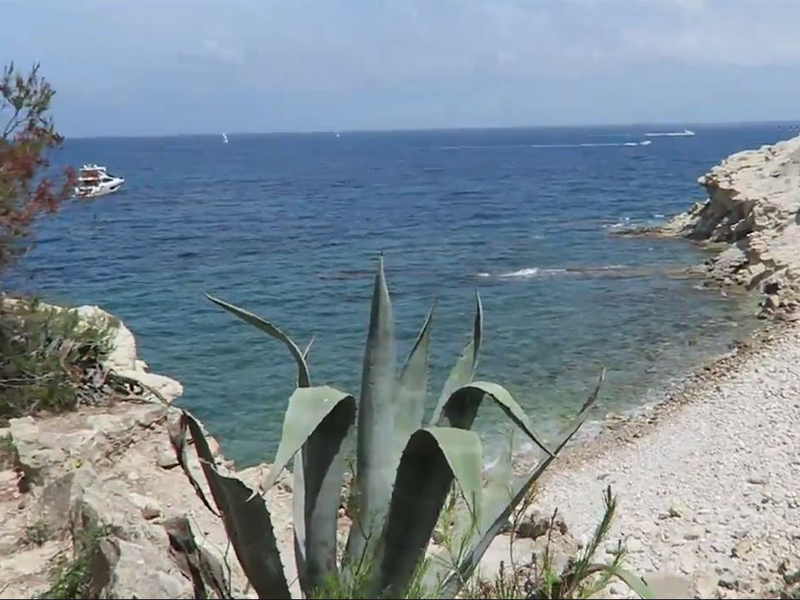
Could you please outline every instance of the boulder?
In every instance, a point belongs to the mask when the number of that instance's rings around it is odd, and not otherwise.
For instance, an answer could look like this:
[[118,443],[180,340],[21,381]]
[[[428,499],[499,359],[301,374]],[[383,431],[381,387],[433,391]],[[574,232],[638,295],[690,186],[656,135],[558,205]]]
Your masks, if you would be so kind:
[[152,389],[158,392],[167,402],[172,402],[183,394],[183,386],[177,381],[163,375],[155,374],[136,369],[115,369],[116,373],[139,382],[146,388]]
[[142,403],[138,404],[122,404],[106,412],[93,414],[71,413],[48,419],[37,419],[27,417],[9,420],[9,428],[15,448],[15,467],[24,475],[20,486],[25,489],[55,480],[60,475],[87,463],[97,465],[111,462],[139,439],[142,428],[149,428],[166,418],[169,408],[161,404]]
[[148,598],[153,599],[194,598],[194,589],[191,582],[165,554],[147,545],[115,538],[108,538],[101,541],[97,552],[92,563],[92,596],[99,598]]
[[[77,314],[87,323],[99,328],[108,328],[112,330],[111,349],[103,365],[121,375],[137,381],[146,387],[154,389],[162,395],[167,402],[171,402],[183,394],[183,387],[179,382],[163,375],[154,374],[147,371],[147,364],[143,361],[138,359],[136,341],[132,332],[118,319],[98,306],[85,305],[72,309]],[[61,307],[52,307],[58,309]]]
[[27,488],[34,485],[43,483],[50,470],[56,466],[64,463],[68,457],[64,436],[42,431],[36,421],[31,416],[9,420],[9,428],[15,449],[15,466],[23,475],[22,487]]
[[132,501],[132,495],[122,480],[102,480],[87,466],[80,475],[75,476],[70,490],[69,507],[69,518],[73,537],[79,538],[81,534],[102,527],[108,534],[120,539],[142,543],[148,542],[163,549],[168,547],[167,537],[163,529],[147,522],[142,515],[142,509]]

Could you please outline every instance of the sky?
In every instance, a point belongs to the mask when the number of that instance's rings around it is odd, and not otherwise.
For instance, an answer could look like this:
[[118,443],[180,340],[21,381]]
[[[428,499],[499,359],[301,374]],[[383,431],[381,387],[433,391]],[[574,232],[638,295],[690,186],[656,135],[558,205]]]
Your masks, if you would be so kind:
[[314,131],[646,123],[688,123],[800,119],[800,0],[530,0],[522,2],[463,0],[413,2],[400,0],[379,2],[325,0],[169,2],[111,0],[77,1],[0,0],[0,62],[26,67],[37,60],[57,91],[53,111],[59,130],[68,136],[157,135],[188,133]]

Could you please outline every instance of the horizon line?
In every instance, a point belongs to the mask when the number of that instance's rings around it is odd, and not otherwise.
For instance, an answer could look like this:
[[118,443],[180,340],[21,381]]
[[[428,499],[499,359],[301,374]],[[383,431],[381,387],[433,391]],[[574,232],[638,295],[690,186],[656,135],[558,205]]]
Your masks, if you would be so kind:
[[773,125],[795,125],[800,132],[800,117],[796,120],[779,119],[775,120],[709,121],[675,121],[653,122],[613,123],[541,125],[482,126],[432,127],[408,128],[342,129],[286,130],[262,131],[189,132],[141,135],[114,134],[94,135],[64,135],[65,140],[118,139],[150,139],[184,137],[203,137],[220,136],[224,133],[229,136],[260,136],[346,134],[414,133],[456,132],[463,131],[486,131],[511,130],[600,128],[688,126],[714,127],[726,126]]

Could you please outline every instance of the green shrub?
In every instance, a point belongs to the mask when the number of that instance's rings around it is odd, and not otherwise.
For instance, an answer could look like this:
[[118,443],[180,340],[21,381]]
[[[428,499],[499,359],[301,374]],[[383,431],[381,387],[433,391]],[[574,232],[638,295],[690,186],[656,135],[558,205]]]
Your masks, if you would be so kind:
[[74,544],[74,554],[72,558],[59,561],[51,573],[51,587],[40,597],[50,600],[69,600],[91,597],[92,571],[92,564],[101,542],[106,536],[106,530],[102,527],[96,527],[86,531]]
[[110,330],[84,322],[76,312],[43,306],[35,300],[0,300],[0,423],[39,411],[61,412],[75,409],[79,403],[90,400],[83,387],[87,374],[97,367],[110,350]]
[[651,598],[655,595],[643,579],[627,571],[622,567],[625,556],[624,546],[618,544],[611,563],[596,563],[595,556],[607,538],[617,510],[617,499],[608,487],[604,495],[604,515],[585,548],[578,555],[569,558],[565,567],[559,573],[554,566],[552,555],[552,534],[555,528],[555,511],[550,522],[545,549],[540,563],[537,556],[526,562],[519,562],[515,554],[513,536],[519,516],[525,512],[526,507],[522,506],[511,529],[512,533],[509,564],[502,563],[499,571],[492,580],[477,576],[466,586],[465,597],[479,599],[558,599],[591,598],[606,588],[613,579],[618,579],[642,598]]

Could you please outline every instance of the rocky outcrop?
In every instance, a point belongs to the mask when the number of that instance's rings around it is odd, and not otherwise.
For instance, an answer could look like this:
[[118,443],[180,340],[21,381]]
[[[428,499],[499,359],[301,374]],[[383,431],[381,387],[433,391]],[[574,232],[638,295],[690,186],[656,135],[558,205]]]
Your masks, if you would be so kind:
[[[0,598],[40,597],[52,585],[58,565],[76,563],[87,538],[99,530],[103,535],[90,556],[91,598],[197,598],[199,584],[210,592],[223,586],[221,574],[231,572],[234,597],[248,597],[246,582],[232,551],[228,551],[223,522],[203,505],[177,465],[170,445],[168,427],[181,412],[163,401],[175,399],[181,392],[180,384],[168,378],[149,373],[136,354],[136,343],[129,329],[96,306],[76,309],[88,321],[102,320],[114,327],[114,346],[105,367],[140,382],[158,392],[79,408],[77,412],[12,419],[0,433]],[[289,557],[292,553],[291,496],[278,486],[267,494],[277,538]],[[189,453],[189,467],[203,486],[205,481],[193,451]],[[220,455],[218,443],[208,438],[221,470],[234,467]]]
[[148,364],[138,359],[136,341],[134,335],[124,324],[109,313],[97,306],[85,305],[74,309],[69,309],[79,314],[84,321],[100,328],[108,328],[112,330],[113,336],[111,342],[112,349],[105,361],[105,366],[118,374],[136,381],[145,386],[145,390],[153,390],[169,403],[183,394],[183,388],[180,382],[165,376],[148,372]]
[[796,319],[800,305],[800,136],[777,144],[734,154],[697,180],[707,191],[709,198],[705,203],[696,204],[688,211],[675,217],[654,232],[663,235],[682,236],[701,241],[728,245],[722,252],[696,269],[724,285],[740,285],[763,292],[762,315],[791,320]]

